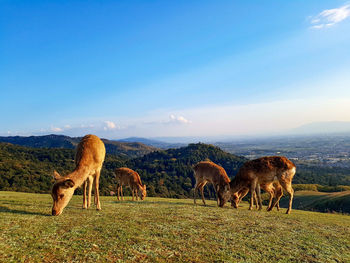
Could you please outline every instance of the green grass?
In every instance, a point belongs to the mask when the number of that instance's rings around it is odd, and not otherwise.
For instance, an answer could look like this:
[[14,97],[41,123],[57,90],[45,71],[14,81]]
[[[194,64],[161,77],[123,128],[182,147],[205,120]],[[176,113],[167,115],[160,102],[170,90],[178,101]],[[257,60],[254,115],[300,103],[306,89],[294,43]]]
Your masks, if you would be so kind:
[[117,202],[115,197],[101,197],[102,211],[81,209],[82,197],[75,195],[61,216],[57,217],[50,216],[52,202],[50,195],[9,192],[0,192],[0,262],[7,262],[350,262],[350,217],[345,215],[320,213],[293,210],[291,215],[284,214],[285,209],[279,212],[248,211],[246,204],[237,210],[233,209],[227,205],[223,208],[217,208],[215,202],[209,201],[207,207],[200,205],[194,206],[192,200],[149,198],[142,202]]
[[[320,192],[310,191],[296,191],[293,202],[293,207],[297,209],[307,210],[311,211],[328,212],[334,212],[350,214],[350,191],[337,192],[331,193]],[[289,197],[281,199],[281,206],[287,207]]]

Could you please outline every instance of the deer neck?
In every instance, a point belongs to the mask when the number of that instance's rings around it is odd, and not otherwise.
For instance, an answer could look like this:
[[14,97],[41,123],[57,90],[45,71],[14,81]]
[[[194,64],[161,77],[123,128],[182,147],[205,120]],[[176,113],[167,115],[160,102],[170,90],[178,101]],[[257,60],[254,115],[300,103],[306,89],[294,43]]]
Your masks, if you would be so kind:
[[74,188],[76,189],[77,188],[83,184],[89,176],[89,171],[88,167],[82,166],[78,166],[80,167],[76,167],[76,169],[68,176],[75,184]]
[[139,191],[141,191],[143,188],[143,186],[139,184],[136,185],[136,186]]

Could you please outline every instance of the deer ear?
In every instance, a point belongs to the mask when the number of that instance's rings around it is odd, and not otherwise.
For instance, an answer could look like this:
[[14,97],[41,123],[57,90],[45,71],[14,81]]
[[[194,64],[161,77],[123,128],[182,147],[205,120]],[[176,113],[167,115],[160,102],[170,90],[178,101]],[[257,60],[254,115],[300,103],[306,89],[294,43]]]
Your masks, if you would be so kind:
[[146,191],[146,185],[144,183],[143,187]]
[[65,189],[69,188],[74,187],[75,183],[70,179],[68,179],[62,182],[62,187]]
[[61,175],[55,170],[54,169],[53,175],[52,175],[55,180],[57,180],[61,178]]

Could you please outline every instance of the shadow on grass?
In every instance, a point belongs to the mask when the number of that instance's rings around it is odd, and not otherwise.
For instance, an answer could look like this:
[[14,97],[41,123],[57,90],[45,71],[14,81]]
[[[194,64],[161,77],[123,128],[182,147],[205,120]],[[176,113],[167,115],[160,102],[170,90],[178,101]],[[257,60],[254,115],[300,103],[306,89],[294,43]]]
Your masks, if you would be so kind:
[[11,209],[7,207],[1,206],[0,207],[0,213],[2,212],[15,214],[32,215],[49,216],[51,216],[51,214],[47,213],[34,212],[22,210]]
[[217,205],[212,204],[208,204],[204,205],[203,203],[199,203],[195,204],[190,202],[177,202],[159,201],[137,201],[125,200],[123,201],[113,201],[110,203],[117,204],[132,204],[139,205],[137,204],[150,205],[155,205],[153,204],[161,205],[165,205],[170,206],[168,205],[180,206],[184,206],[203,207],[217,207]]

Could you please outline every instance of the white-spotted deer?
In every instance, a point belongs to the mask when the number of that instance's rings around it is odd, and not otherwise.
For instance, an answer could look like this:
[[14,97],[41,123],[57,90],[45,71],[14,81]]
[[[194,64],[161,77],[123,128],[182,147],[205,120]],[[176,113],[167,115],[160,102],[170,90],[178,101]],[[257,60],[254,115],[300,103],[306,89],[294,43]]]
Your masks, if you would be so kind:
[[143,200],[144,200],[146,196],[147,192],[146,191],[146,185],[141,183],[141,179],[138,173],[137,172],[125,167],[121,167],[123,168],[119,168],[115,169],[115,172],[116,178],[118,182],[117,195],[117,199],[120,200],[120,194],[121,196],[121,200],[124,200],[123,195],[123,185],[126,185],[130,187],[132,194],[132,199],[134,202],[134,197],[136,194],[136,200],[138,200],[139,194],[142,201]]
[[194,204],[196,204],[196,196],[198,188],[201,192],[202,200],[205,206],[206,205],[203,192],[204,187],[208,182],[212,184],[214,188],[217,198],[217,202],[219,207],[223,207],[225,203],[229,196],[228,194],[229,188],[230,179],[228,177],[224,168],[210,161],[202,161],[193,166],[194,175],[196,182],[194,188]]
[[[54,177],[56,181],[53,186],[51,195],[53,199],[52,215],[60,215],[71,199],[76,188],[84,184],[83,208],[88,208],[91,203],[91,194],[93,182],[95,182],[94,199],[97,210],[101,209],[99,197],[99,180],[100,174],[105,157],[105,153],[106,153],[104,144],[96,135],[85,135],[78,145],[75,157],[76,169],[68,175],[64,177],[61,176],[54,170]],[[86,189],[88,185],[88,197],[86,201]]]
[[[279,211],[279,201],[280,199],[283,195],[283,190],[281,186],[278,181],[276,181],[270,184],[261,184],[259,189],[259,187],[256,188],[256,192],[262,189],[267,192],[268,192],[270,196],[269,200],[268,209],[271,205],[274,197],[278,201],[276,205],[277,210]],[[250,188],[246,187],[244,188],[243,188],[232,196],[231,203],[235,208],[238,208],[239,204],[243,198],[247,195],[250,189]],[[262,209],[261,208],[256,197],[258,194],[256,193],[253,197],[257,208]]]
[[[259,206],[261,207],[261,201],[260,190],[256,191],[256,188],[260,189],[260,185],[267,185],[270,190],[274,180],[277,180],[284,190],[290,195],[289,206],[286,213],[289,214],[291,211],[294,192],[292,186],[292,180],[296,171],[296,166],[289,160],[285,157],[275,156],[264,157],[246,162],[240,169],[234,180],[231,181],[230,186],[231,197],[233,198],[236,193],[245,188],[250,189],[251,196],[251,200],[249,209],[252,209],[253,205],[253,198],[256,192],[258,197]],[[270,211],[277,205],[282,195],[276,198],[272,205],[270,204],[267,210]]]

